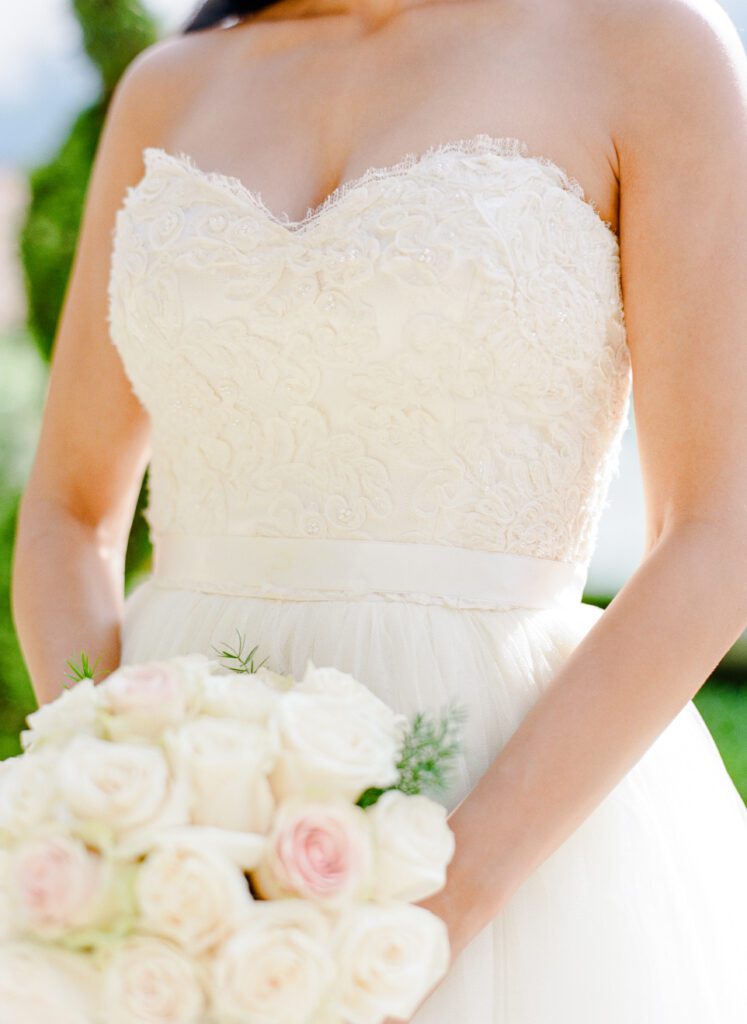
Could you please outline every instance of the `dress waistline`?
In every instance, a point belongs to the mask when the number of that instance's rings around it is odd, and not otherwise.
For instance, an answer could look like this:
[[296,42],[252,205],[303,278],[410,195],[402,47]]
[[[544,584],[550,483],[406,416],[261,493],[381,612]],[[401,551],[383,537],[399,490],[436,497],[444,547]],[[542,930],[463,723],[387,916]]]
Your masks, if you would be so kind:
[[153,536],[153,581],[158,585],[231,595],[294,600],[401,600],[463,608],[557,608],[580,603],[587,577],[587,566],[530,556],[445,545],[409,542],[336,538],[311,538],[228,535],[213,536],[163,533]]

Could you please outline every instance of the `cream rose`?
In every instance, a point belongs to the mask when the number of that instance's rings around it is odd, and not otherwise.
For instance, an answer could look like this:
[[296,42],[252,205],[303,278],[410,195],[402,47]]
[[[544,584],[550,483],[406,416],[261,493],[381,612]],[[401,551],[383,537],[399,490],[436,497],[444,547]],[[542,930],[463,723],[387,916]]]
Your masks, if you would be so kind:
[[283,692],[292,688],[295,684],[294,677],[290,674],[285,674],[276,672],[265,666],[260,666],[253,675],[268,686],[276,691]]
[[409,1019],[421,1001],[447,972],[450,956],[447,929],[443,920],[422,907],[406,903],[385,901],[355,905],[344,912],[336,927],[334,941],[340,976],[336,994],[344,1019],[351,1024],[378,1024],[390,1017]]
[[21,744],[25,752],[35,750],[43,744],[52,743],[63,744],[74,735],[103,735],[98,713],[96,687],[91,679],[86,678],[65,689],[53,700],[41,706],[27,716],[26,721],[29,727],[20,734]]
[[396,899],[417,902],[439,891],[446,884],[446,869],[453,856],[455,848],[455,837],[447,822],[447,809],[442,805],[422,795],[407,795],[397,790],[388,790],[366,811],[375,840],[376,852],[376,897],[382,899]]
[[59,766],[59,784],[62,800],[70,815],[82,824],[93,822],[110,828],[116,833],[157,823],[163,825],[185,823],[188,819],[187,791],[183,786],[172,783],[166,757],[158,748],[142,743],[115,743],[87,736],[72,739],[61,755]]
[[132,935],[115,948],[104,970],[103,987],[106,1024],[202,1024],[206,998],[203,977],[194,963],[182,952],[170,943],[155,937]]
[[335,905],[353,898],[364,898],[370,886],[373,855],[371,834],[366,813],[361,808],[341,800],[331,800],[311,802],[303,798],[288,798],[278,806],[264,857],[251,875],[264,898],[280,898],[293,895]]
[[216,674],[207,681],[200,700],[200,711],[203,715],[239,719],[261,725],[265,725],[274,712],[277,703],[281,696],[280,692],[266,681],[266,677],[255,674],[230,673],[230,675]]
[[129,832],[117,842],[112,854],[119,859],[128,860],[139,859],[166,843],[173,842],[191,847],[208,848],[226,858],[245,872],[255,867],[263,855],[268,838],[262,835],[230,830],[209,826],[183,825]]
[[363,686],[333,669],[308,671],[303,682],[284,696],[277,709],[276,718],[280,735],[281,751],[271,777],[272,788],[279,798],[296,794],[309,796],[338,796],[355,802],[364,790],[372,786],[389,786],[398,780],[397,764],[405,719],[391,710]]
[[33,752],[12,757],[0,762],[0,832],[12,837],[19,837],[33,832],[40,827],[46,826],[54,819],[59,757],[57,750],[44,748]]
[[137,874],[135,886],[141,929],[172,940],[187,952],[196,955],[204,953],[226,938],[253,901],[244,873],[232,860],[204,844],[167,839],[147,855]]
[[309,1024],[347,1024],[336,1008],[334,1004],[330,1005],[323,1004],[320,1008],[309,1021]]
[[11,861],[9,851],[0,848],[0,943],[7,942],[15,932],[11,922],[11,902],[9,885]]
[[12,851],[9,881],[15,921],[20,929],[30,931],[43,938],[54,939],[74,929],[95,923],[105,907],[105,898],[111,885],[112,871],[110,863],[77,839],[63,835],[51,835],[21,843]]
[[278,745],[276,731],[270,724],[263,726],[244,721],[201,716],[164,734],[164,744],[175,773],[186,780],[192,793],[191,818],[195,824],[214,826],[234,830],[262,833],[269,829],[274,805],[268,774],[277,757]]
[[212,971],[212,1009],[216,1024],[307,1024],[318,1010],[335,977],[335,967],[329,949],[329,927],[323,913],[304,900],[289,899],[269,902],[256,902],[239,927],[217,952]]
[[98,687],[98,701],[103,714],[108,736],[116,740],[141,737],[156,741],[164,729],[181,721],[197,707],[209,669],[209,660],[199,654],[165,660],[154,661],[122,666],[109,675]]
[[365,708],[369,716],[378,720],[385,727],[402,727],[406,725],[406,716],[395,712],[366,686],[354,677],[332,666],[317,667],[309,658],[304,675],[300,682],[293,688],[293,692],[322,694],[340,701],[349,701],[360,707]]
[[99,1020],[99,979],[94,969],[85,957],[68,952],[17,941],[0,947],[0,1019],[3,1024],[94,1024]]

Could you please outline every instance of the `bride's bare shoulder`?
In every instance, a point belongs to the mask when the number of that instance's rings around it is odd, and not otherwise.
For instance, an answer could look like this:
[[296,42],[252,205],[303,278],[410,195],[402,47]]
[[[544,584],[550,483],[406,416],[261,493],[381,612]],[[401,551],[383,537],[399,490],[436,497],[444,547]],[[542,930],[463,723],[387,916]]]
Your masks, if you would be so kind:
[[740,73],[744,52],[737,28],[724,7],[716,0],[601,0],[584,0],[584,5],[592,2],[599,29],[597,40],[602,44],[604,59],[619,72],[617,76],[621,92],[628,97],[627,107],[632,110],[640,103],[635,113],[655,112],[658,100],[666,103],[674,97],[687,97],[688,91],[686,85],[689,78],[693,88],[697,88],[697,78],[716,79]]
[[199,90],[219,59],[223,40],[218,38],[218,29],[199,32],[174,35],[159,40],[140,51],[127,67],[117,83],[111,104],[126,109],[129,116],[123,119],[136,132],[141,143],[157,145],[165,140],[173,124],[189,106],[191,97]]
[[608,23],[611,32],[617,35],[620,31],[649,34],[658,32],[673,33],[703,30],[709,25],[717,30],[719,24],[724,25],[731,20],[723,5],[717,0],[571,0],[573,12],[587,19],[597,14],[600,22]]
[[605,20],[604,54],[616,91],[616,144],[622,165],[628,165],[630,181],[651,171],[645,164],[656,159],[681,163],[688,155],[693,160],[743,125],[744,108],[747,97],[747,59],[735,23],[717,0],[603,0]]
[[253,19],[244,23],[173,35],[159,40],[142,50],[130,63],[118,82],[113,98],[115,113],[118,106],[127,112],[120,120],[126,133],[128,123],[137,135],[139,145],[167,145],[171,136],[177,133],[181,121],[188,116],[200,94],[219,77],[225,78],[236,61],[238,67],[246,64],[247,58],[292,42],[283,38],[294,33],[296,22]]
[[102,246],[108,246],[115,213],[125,198],[128,189],[140,180],[144,172],[144,149],[150,146],[168,149],[173,135],[192,108],[196,97],[220,63],[225,44],[220,29],[164,37],[145,48],[131,61],[118,81],[109,104],[89,183],[85,220],[99,231]]

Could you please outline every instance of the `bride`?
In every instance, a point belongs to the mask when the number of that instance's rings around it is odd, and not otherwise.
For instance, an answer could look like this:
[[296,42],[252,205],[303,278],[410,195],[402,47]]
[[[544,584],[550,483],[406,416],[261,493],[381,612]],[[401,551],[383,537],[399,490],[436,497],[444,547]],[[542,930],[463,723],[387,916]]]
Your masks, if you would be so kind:
[[[452,945],[451,969],[412,1017],[415,1024],[738,1024],[747,1017],[747,815],[692,698],[747,624],[747,190],[747,60],[733,24],[712,0],[285,0],[268,5],[208,0],[181,34],[148,47],[129,67],[115,92],[94,164],[76,257],[58,330],[43,426],[19,519],[14,562],[14,618],[39,702],[56,697],[72,650],[99,656],[102,676],[118,664],[214,648],[242,631],[274,670],[301,675],[309,658],[352,673],[406,714],[456,699],[468,709],[463,751],[446,800],[458,845],[445,888],[425,904],[447,922]],[[605,612],[580,600],[632,395],[648,510],[642,563]],[[141,481],[148,464],[153,571],[124,599],[122,561]]]

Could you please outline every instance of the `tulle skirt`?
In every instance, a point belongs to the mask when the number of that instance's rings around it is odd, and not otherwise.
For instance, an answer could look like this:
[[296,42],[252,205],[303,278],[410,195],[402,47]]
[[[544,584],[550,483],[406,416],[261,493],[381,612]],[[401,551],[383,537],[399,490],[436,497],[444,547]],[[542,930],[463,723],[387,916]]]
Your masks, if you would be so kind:
[[[691,701],[625,777],[563,845],[526,879],[499,913],[465,949],[413,1019],[413,1024],[745,1024],[747,1015],[747,811],[727,773],[712,736]],[[334,597],[220,593],[154,576],[144,580],[127,596],[123,629],[123,664],[196,651],[215,656],[217,647],[237,644],[237,629],[271,669],[301,677],[310,658],[316,666],[333,665],[354,675],[394,708],[409,715],[420,709],[440,710],[454,701],[467,707],[462,752],[443,800],[450,810],[473,788],[566,658],[603,612],[577,600],[555,607],[482,609],[358,592]]]

